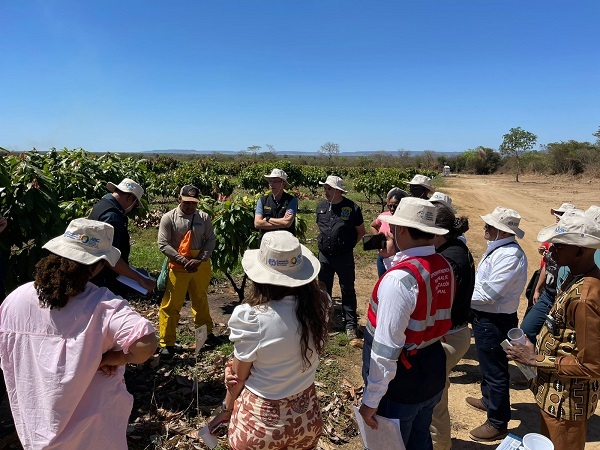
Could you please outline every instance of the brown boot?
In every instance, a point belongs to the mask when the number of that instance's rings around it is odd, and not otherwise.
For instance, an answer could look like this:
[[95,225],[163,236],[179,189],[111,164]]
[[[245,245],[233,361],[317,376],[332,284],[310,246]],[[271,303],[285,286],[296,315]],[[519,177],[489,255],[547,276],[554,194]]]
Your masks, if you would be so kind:
[[467,397],[465,400],[469,407],[476,410],[484,412],[487,412],[487,408],[483,402],[482,399],[478,398],[471,397]]
[[507,434],[507,429],[500,430],[496,428],[488,421],[487,421],[480,426],[474,429],[470,433],[470,438],[475,441],[482,442],[486,442],[498,440],[504,438]]

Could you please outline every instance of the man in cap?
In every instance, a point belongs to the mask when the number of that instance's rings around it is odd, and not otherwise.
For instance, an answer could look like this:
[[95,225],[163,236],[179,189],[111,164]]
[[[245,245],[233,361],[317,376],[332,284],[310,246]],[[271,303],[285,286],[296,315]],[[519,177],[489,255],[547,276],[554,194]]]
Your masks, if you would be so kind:
[[446,378],[446,356],[440,340],[451,327],[451,307],[455,292],[455,276],[449,262],[434,249],[434,236],[447,234],[448,230],[435,225],[436,209],[429,201],[408,197],[402,199],[393,215],[381,218],[390,224],[390,235],[387,248],[391,253],[396,246],[400,251],[394,255],[392,266],[376,283],[370,300],[363,350],[363,376],[366,385],[360,412],[366,423],[373,428],[377,428],[375,413],[387,418],[400,419],[400,429],[406,450],[432,450],[432,442],[429,430],[434,408],[441,398]]
[[527,281],[527,257],[516,241],[515,237],[522,239],[525,233],[519,228],[521,216],[514,210],[498,206],[492,213],[481,217],[484,222],[484,239],[488,242],[488,246],[479,263],[476,276],[475,287],[471,303],[472,315],[472,326],[482,377],[481,388],[482,398],[467,397],[466,401],[469,406],[487,413],[487,419],[482,425],[470,431],[470,437],[477,441],[491,441],[503,437],[507,432],[507,426],[511,416],[510,406],[508,361],[501,345],[509,330],[518,324],[517,311],[521,294]]
[[557,297],[537,340],[536,349],[528,340],[524,346],[516,343],[505,351],[510,359],[537,368],[537,375],[531,386],[535,400],[541,411],[541,433],[549,438],[557,449],[584,450],[588,421],[596,409],[600,382],[600,269],[594,261],[594,254],[600,247],[600,222],[594,221],[592,213],[585,215],[564,215],[558,223],[541,230],[537,238],[539,242],[549,242],[551,257],[561,266],[568,266],[571,271],[558,293]]
[[161,358],[166,359],[172,358],[175,352],[176,330],[186,293],[189,295],[195,327],[206,325],[208,334],[212,333],[213,323],[209,310],[207,292],[211,277],[211,267],[210,258],[216,244],[216,240],[210,216],[197,208],[199,201],[199,189],[191,184],[181,188],[178,200],[179,206],[164,214],[160,223],[158,237],[158,246],[161,252],[170,259],[167,287],[159,309],[159,340]]
[[108,181],[106,187],[109,192],[93,207],[89,219],[96,220],[107,223],[113,226],[114,230],[113,246],[120,250],[122,256],[114,267],[106,267],[90,281],[99,286],[103,286],[120,295],[125,295],[128,290],[125,285],[116,280],[118,275],[123,275],[138,282],[143,287],[149,291],[153,291],[156,287],[156,282],[143,276],[129,266],[130,240],[128,229],[128,219],[127,214],[140,204],[144,191],[138,183],[128,178],[124,178],[118,185]]
[[410,194],[413,197],[419,198],[427,200],[432,194],[435,190],[433,187],[431,178],[423,175],[418,174],[413,177],[413,179],[408,182],[409,186]]
[[325,182],[319,182],[324,188],[325,199],[318,204],[316,210],[316,219],[319,230],[318,238],[319,258],[321,265],[318,279],[325,285],[330,297],[332,293],[334,275],[338,275],[341,292],[344,326],[349,340],[357,337],[356,331],[358,323],[357,314],[357,303],[355,287],[355,269],[353,249],[365,234],[365,227],[362,212],[358,205],[342,195],[347,192],[344,188],[343,180],[337,176],[329,175]]
[[274,168],[270,174],[264,176],[268,181],[271,194],[262,197],[258,200],[255,212],[254,225],[256,229],[260,230],[261,237],[267,232],[277,230],[285,230],[295,235],[295,221],[298,208],[298,199],[283,190],[289,186],[287,180],[288,176],[283,170]]

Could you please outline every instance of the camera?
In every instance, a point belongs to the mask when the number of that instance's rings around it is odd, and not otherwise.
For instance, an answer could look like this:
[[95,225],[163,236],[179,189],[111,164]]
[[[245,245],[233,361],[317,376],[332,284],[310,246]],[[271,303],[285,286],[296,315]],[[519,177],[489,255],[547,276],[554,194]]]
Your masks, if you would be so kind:
[[367,235],[362,238],[363,246],[363,250],[367,251],[368,250],[375,250],[384,249],[386,245],[386,236],[383,234],[379,234],[375,235]]

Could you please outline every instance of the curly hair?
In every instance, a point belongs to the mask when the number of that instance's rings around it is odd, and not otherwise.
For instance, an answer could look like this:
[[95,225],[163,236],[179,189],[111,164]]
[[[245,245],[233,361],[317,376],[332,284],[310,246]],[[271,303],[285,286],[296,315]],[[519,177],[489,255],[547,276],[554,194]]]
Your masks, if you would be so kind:
[[312,346],[319,356],[323,354],[328,334],[328,322],[331,306],[329,298],[326,292],[316,279],[305,285],[297,287],[278,286],[253,282],[253,287],[250,297],[247,302],[250,306],[256,306],[279,300],[287,296],[296,296],[296,317],[300,325],[300,340],[304,371],[311,365],[309,358],[313,355],[313,350],[310,345],[312,339]]
[[85,265],[61,256],[52,254],[38,261],[35,267],[36,271],[35,273],[34,286],[38,295],[39,302],[41,307],[46,307],[60,309],[67,305],[69,298],[77,295],[83,292],[97,263],[91,266]]
[[449,233],[443,237],[447,239],[452,239],[456,238],[469,230],[469,224],[468,217],[464,216],[456,217],[454,213],[447,207],[438,203],[436,206],[436,225],[449,230]]

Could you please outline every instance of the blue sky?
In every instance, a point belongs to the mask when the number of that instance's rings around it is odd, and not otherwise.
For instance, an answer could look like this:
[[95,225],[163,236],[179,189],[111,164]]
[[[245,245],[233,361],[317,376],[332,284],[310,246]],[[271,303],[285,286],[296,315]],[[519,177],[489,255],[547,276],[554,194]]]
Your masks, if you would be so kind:
[[20,0],[0,2],[0,147],[16,150],[81,147],[91,151],[143,151],[156,149],[241,150],[253,145],[273,145],[276,151],[316,151],[327,140],[340,144],[340,151],[414,150],[461,151],[481,145],[497,148],[510,128],[519,126],[538,135],[538,144],[568,140],[591,141],[600,124],[600,67],[598,30],[600,1],[514,0],[398,0],[394,1],[314,0],[172,1],[106,0],[100,1]]

